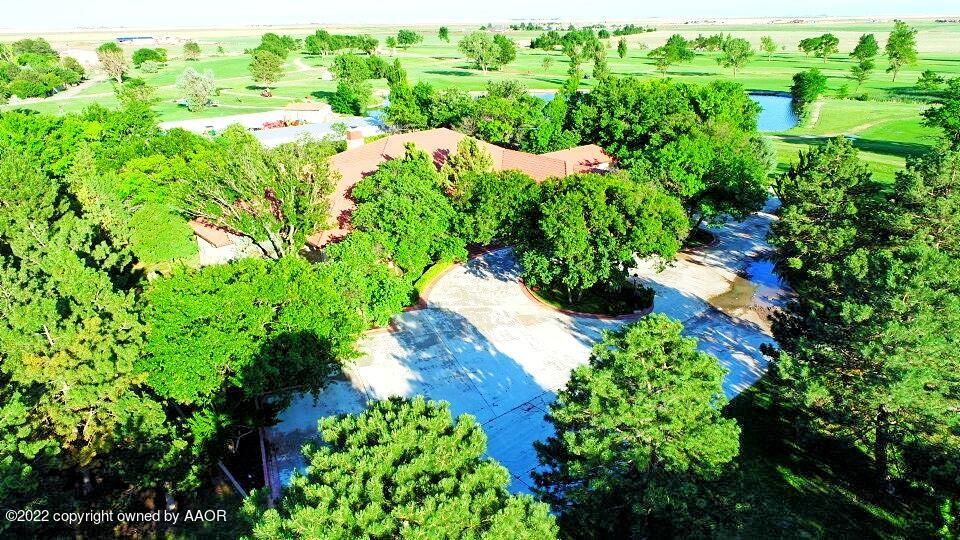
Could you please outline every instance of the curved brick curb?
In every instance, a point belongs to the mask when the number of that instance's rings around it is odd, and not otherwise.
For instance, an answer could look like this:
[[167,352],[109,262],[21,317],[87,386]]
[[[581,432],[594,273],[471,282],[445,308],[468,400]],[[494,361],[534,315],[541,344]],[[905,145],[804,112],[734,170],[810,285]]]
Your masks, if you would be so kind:
[[527,298],[545,308],[555,312],[570,316],[599,320],[628,322],[637,320],[653,312],[653,305],[640,311],[632,313],[614,316],[574,311],[555,307],[545,302],[532,292],[521,279],[519,283],[523,292]]

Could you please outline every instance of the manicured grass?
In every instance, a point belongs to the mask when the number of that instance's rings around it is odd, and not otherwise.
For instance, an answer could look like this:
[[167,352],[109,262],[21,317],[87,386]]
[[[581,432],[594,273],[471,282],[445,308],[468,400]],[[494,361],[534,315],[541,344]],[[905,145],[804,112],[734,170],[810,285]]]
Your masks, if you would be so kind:
[[778,170],[783,171],[797,161],[797,152],[813,145],[823,144],[828,138],[841,135],[850,137],[855,147],[859,148],[861,159],[865,161],[878,180],[891,181],[896,172],[904,167],[906,157],[928,151],[935,143],[938,136],[937,130],[923,125],[921,113],[928,105],[916,103],[844,100],[827,98],[821,101],[819,119],[815,124],[798,127],[782,133],[772,134],[779,163]]
[[[302,66],[329,66],[334,56],[291,55],[286,64],[287,75],[280,83],[274,100],[262,99],[248,72],[249,57],[242,52],[257,44],[261,30],[252,27],[243,35],[215,30],[193,30],[180,32],[200,42],[204,56],[198,61],[187,62],[180,58],[181,46],[169,46],[170,64],[157,74],[146,74],[134,69],[131,73],[158,87],[161,103],[155,107],[162,120],[238,113],[245,106],[258,110],[314,94],[322,98],[335,89],[334,82],[319,80],[319,70],[302,71]],[[848,23],[828,21],[816,24],[792,25],[787,24],[747,26],[661,25],[656,32],[625,37],[630,47],[625,59],[620,59],[615,48],[617,37],[608,40],[611,47],[607,53],[609,66],[613,74],[660,78],[642,45],[649,49],[661,45],[672,32],[692,38],[701,33],[727,32],[747,38],[757,47],[761,35],[770,35],[785,48],[768,59],[759,53],[738,75],[737,80],[749,89],[788,90],[794,73],[815,66],[827,75],[830,94],[845,84],[852,93],[856,84],[849,78],[850,58],[846,55],[862,32],[875,32],[882,43],[892,24]],[[450,43],[439,40],[435,27],[419,27],[425,42],[408,49],[386,50],[385,38],[396,33],[397,28],[376,26],[330,29],[335,32],[368,33],[381,40],[381,52],[389,61],[399,58],[412,81],[427,81],[441,88],[453,87],[468,90],[483,90],[490,80],[520,80],[531,89],[555,89],[565,82],[569,61],[561,51],[532,50],[526,45],[541,32],[506,32],[518,45],[517,60],[498,71],[482,72],[474,69],[457,49],[457,42],[475,27],[452,27]],[[895,83],[883,70],[885,61],[878,57],[878,70],[856,93],[864,92],[873,98],[927,99],[913,88],[913,84],[923,69],[933,69],[949,77],[960,75],[960,52],[952,45],[960,40],[960,24],[939,24],[921,21],[914,24],[919,30],[920,61],[915,65],[905,67]],[[178,95],[174,85],[177,78],[188,65],[200,71],[211,70],[229,96],[221,96],[224,109],[192,114],[173,104]],[[671,67],[666,75],[681,80],[699,82],[731,78],[731,72],[717,65],[715,53],[699,53],[692,62]],[[827,60],[807,57],[796,51],[796,43],[802,38],[829,31],[836,33],[840,39],[840,52]],[[51,108],[47,103],[28,107],[47,112],[73,112],[91,104],[90,96],[113,93],[109,83],[101,83],[82,92],[80,96],[59,102]],[[309,33],[306,28],[286,30],[272,29],[303,38]],[[386,81],[373,81],[374,88],[386,89]],[[548,69],[543,68],[543,59],[549,57],[553,61]],[[224,46],[225,55],[215,54],[217,44]],[[107,96],[95,99],[110,104],[116,103]],[[583,83],[586,88],[595,82],[587,78]],[[74,46],[79,37],[68,40]],[[98,42],[91,39],[91,49]]]
[[936,502],[922,494],[900,490],[892,496],[877,488],[872,479],[869,458],[859,449],[846,446],[836,440],[823,437],[803,437],[794,432],[795,411],[775,409],[769,381],[764,379],[731,401],[726,412],[738,421],[742,429],[740,456],[736,459],[737,471],[729,475],[726,483],[738,504],[737,511],[744,527],[731,535],[740,538],[920,538],[924,531],[915,530],[921,523],[935,522]]
[[[940,24],[929,21],[911,21],[918,30],[919,62],[902,70],[895,83],[887,72],[882,54],[877,60],[877,71],[859,89],[848,73],[852,62],[847,54],[861,33],[874,32],[882,44],[892,25],[888,23],[823,21],[811,24],[735,25],[658,25],[657,32],[628,36],[629,51],[623,60],[616,53],[617,36],[609,40],[607,59],[613,74],[655,78],[665,77],[697,83],[733,78],[731,72],[717,65],[715,53],[699,53],[692,62],[671,67],[665,75],[656,72],[646,50],[660,45],[674,32],[692,38],[699,34],[723,32],[746,38],[758,48],[760,37],[768,34],[784,48],[769,58],[759,53],[734,79],[750,90],[788,90],[795,72],[816,67],[828,77],[828,90],[817,123],[774,135],[780,171],[786,169],[799,150],[837,135],[853,136],[862,157],[879,179],[888,180],[902,167],[906,156],[926,151],[933,143],[937,132],[922,125],[920,115],[930,97],[912,86],[923,69],[932,69],[947,77],[960,76],[960,53],[954,45],[960,41],[960,24]],[[204,57],[191,63],[180,58],[181,46],[169,46],[171,61],[158,73],[150,74],[134,69],[129,75],[143,78],[157,89],[159,101],[154,107],[161,121],[220,116],[275,109],[305,98],[327,100],[335,92],[336,82],[320,80],[320,66],[330,67],[335,56],[291,55],[285,64],[286,74],[273,88],[273,97],[263,98],[248,72],[249,58],[243,51],[256,45],[262,30],[252,28],[246,31],[191,30],[182,32],[201,44]],[[424,35],[424,42],[408,49],[386,50],[385,38],[396,33],[397,28],[378,26],[328,28],[334,32],[371,34],[381,41],[381,53],[389,62],[398,57],[412,82],[427,81],[439,88],[483,90],[490,81],[519,80],[532,89],[556,89],[566,80],[569,61],[560,51],[533,50],[526,46],[540,31],[506,32],[518,45],[517,60],[498,71],[480,72],[457,49],[457,42],[475,27],[451,27],[450,43],[439,40],[434,26],[413,27]],[[215,73],[220,93],[214,98],[218,105],[195,113],[177,104],[176,80],[186,67]],[[116,107],[112,84],[108,80],[91,86],[73,98],[27,105],[31,109],[54,114],[76,112],[94,103]],[[795,49],[799,39],[831,31],[840,38],[840,52],[826,60],[805,56]],[[851,95],[867,94],[869,101],[831,98],[844,85]],[[313,29],[300,28],[274,30],[303,38]],[[371,81],[375,90],[386,92],[386,80]],[[216,45],[223,45],[226,54],[217,55]],[[588,88],[596,82],[588,78],[581,83]],[[548,69],[543,67],[544,58],[552,59]],[[582,67],[589,72],[590,62]]]
[[601,315],[615,316],[628,314],[649,308],[653,301],[653,295],[651,291],[645,289],[640,291],[639,296],[633,294],[632,285],[628,284],[619,292],[611,292],[598,287],[584,291],[579,298],[570,301],[566,292],[554,289],[537,289],[528,287],[529,291],[543,302],[557,309]]
[[430,284],[444,272],[455,264],[453,260],[442,260],[429,267],[423,274],[413,285],[418,296],[422,295],[426,290]]

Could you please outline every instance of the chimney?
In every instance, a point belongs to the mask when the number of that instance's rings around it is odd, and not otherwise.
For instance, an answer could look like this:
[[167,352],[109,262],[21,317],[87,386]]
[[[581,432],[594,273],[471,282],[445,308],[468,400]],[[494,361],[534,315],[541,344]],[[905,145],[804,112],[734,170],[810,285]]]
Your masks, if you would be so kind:
[[364,138],[362,132],[359,130],[349,130],[346,135],[347,149],[355,148],[364,145]]

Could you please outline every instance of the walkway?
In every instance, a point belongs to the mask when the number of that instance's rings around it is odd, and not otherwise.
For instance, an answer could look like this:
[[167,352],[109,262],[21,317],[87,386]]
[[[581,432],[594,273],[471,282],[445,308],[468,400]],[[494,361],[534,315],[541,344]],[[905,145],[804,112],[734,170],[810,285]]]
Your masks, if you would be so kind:
[[[396,316],[392,330],[368,333],[359,344],[362,355],[314,401],[309,395],[298,399],[281,416],[280,423],[266,432],[276,451],[275,472],[282,481],[303,464],[299,449],[306,438],[316,436],[316,419],[327,415],[361,411],[366,400],[419,394],[450,402],[453,414],[470,413],[478,418],[489,438],[488,453],[506,466],[514,477],[511,489],[520,493],[531,490],[530,471],[538,464],[531,442],[549,437],[551,429],[543,418],[557,390],[565,385],[572,369],[585,363],[601,332],[624,323],[563,315],[527,298],[518,281],[520,269],[510,249],[502,249],[482,256],[443,275],[431,290],[428,308]],[[717,356],[729,372],[724,388],[732,396],[757,380],[765,371],[766,361],[759,352],[760,344],[772,341],[761,323],[751,322],[754,300],[762,303],[767,300],[748,298],[742,306],[723,305],[727,312],[711,305],[712,299],[737,288],[737,279],[769,248],[762,242],[772,216],[763,212],[743,222],[719,230],[720,243],[698,255],[686,255],[659,274],[653,264],[646,262],[636,278],[657,289],[655,309],[685,322],[688,333],[701,339],[701,348]],[[774,297],[783,291],[774,286]]]

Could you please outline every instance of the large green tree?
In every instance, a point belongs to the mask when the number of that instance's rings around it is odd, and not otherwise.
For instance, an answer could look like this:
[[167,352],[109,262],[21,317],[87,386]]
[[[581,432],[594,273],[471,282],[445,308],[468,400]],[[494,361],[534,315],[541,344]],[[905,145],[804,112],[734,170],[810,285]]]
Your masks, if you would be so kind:
[[500,47],[489,33],[481,31],[475,31],[463,37],[458,44],[458,50],[468,58],[474,62],[475,66],[485,72],[490,68],[495,69],[499,68],[500,55]]
[[687,62],[693,59],[695,54],[690,48],[690,43],[679,34],[674,34],[669,38],[665,44],[648,52],[647,56],[653,59],[657,70],[666,73],[670,66],[680,63]]
[[256,243],[264,255],[277,258],[296,253],[304,248],[306,238],[323,228],[328,222],[328,197],[333,187],[333,180],[326,161],[333,152],[333,146],[326,142],[288,143],[273,149],[266,149],[248,132],[240,126],[232,126],[216,138],[207,155],[207,172],[195,179],[193,188],[186,197],[186,204],[191,213],[212,223],[226,227]]
[[946,88],[942,93],[939,104],[929,108],[922,113],[926,125],[942,130],[943,137],[947,145],[953,150],[960,150],[960,76],[948,81]]
[[958,446],[956,408],[960,404],[954,375],[960,367],[956,329],[960,323],[960,273],[955,265],[957,229],[953,212],[957,204],[956,156],[941,161],[937,155],[911,162],[909,170],[899,175],[894,191],[873,180],[850,142],[840,138],[802,154],[799,163],[780,179],[777,189],[783,201],[780,220],[774,224],[770,240],[778,249],[775,259],[778,270],[798,293],[798,301],[778,318],[773,329],[783,352],[777,368],[794,385],[786,389],[810,412],[811,425],[851,441],[871,457],[879,489],[892,489],[895,479],[918,482],[953,497],[959,492],[955,475]]
[[371,403],[364,413],[320,420],[321,443],[308,445],[304,450],[309,466],[306,474],[294,476],[274,509],[251,498],[245,506],[251,518],[253,538],[269,539],[307,537],[340,538],[445,538],[497,540],[507,538],[534,540],[557,538],[557,526],[546,505],[526,495],[510,495],[506,488],[510,481],[508,470],[486,456],[486,436],[473,417],[465,415],[454,420],[446,403],[428,402],[421,397],[410,400],[397,398]]
[[724,67],[732,68],[734,79],[738,70],[747,64],[752,57],[754,53],[752,46],[746,39],[740,38],[733,38],[726,40],[717,59],[718,64]]
[[874,34],[863,34],[859,39],[857,44],[850,55],[857,62],[850,68],[851,74],[858,84],[858,88],[869,78],[875,67],[875,58],[879,52],[879,45]]
[[879,53],[879,45],[874,34],[863,34],[860,37],[856,46],[849,55],[859,61],[870,60],[874,59]]
[[153,282],[146,293],[147,308],[145,317],[149,326],[148,355],[137,363],[149,374],[148,383],[160,393],[182,403],[204,405],[223,398],[223,392],[233,388],[246,399],[281,390],[295,384],[309,390],[320,389],[335,369],[339,359],[349,355],[353,341],[365,325],[357,309],[342,293],[334,274],[326,266],[313,266],[302,258],[288,257],[276,261],[248,259],[224,265],[209,266],[199,271],[184,271]]
[[251,61],[249,68],[254,81],[262,84],[269,88],[274,83],[282,77],[284,72],[283,67],[283,58],[268,50],[262,49],[253,51]]
[[330,99],[330,105],[334,112],[350,115],[364,115],[372,100],[373,96],[372,88],[369,82],[365,80],[347,79],[342,79],[338,81],[335,93]]
[[[149,486],[151,473],[169,466],[163,445],[170,450],[166,413],[143,384],[146,374],[136,366],[145,336],[134,289],[137,279],[129,252],[114,243],[96,222],[87,219],[62,182],[43,173],[24,154],[0,148],[0,433],[0,497],[7,507],[54,510],[78,510],[102,507],[123,490]],[[0,534],[12,526],[24,536],[33,536],[19,527],[43,527],[52,525],[6,522],[0,525]],[[115,455],[122,448],[129,463]]]
[[729,82],[715,82],[701,87],[661,80],[645,81],[634,78],[612,78],[602,82],[587,96],[576,95],[574,109],[571,113],[572,124],[583,142],[597,143],[617,159],[620,167],[631,171],[634,177],[642,181],[652,179],[680,198],[693,222],[726,216],[742,217],[761,208],[767,197],[768,173],[772,165],[772,152],[755,130],[759,107],[747,96],[742,86]]
[[831,55],[836,54],[839,50],[839,38],[833,34],[828,33],[820,36],[816,52],[817,54],[823,61],[825,63]]
[[916,38],[917,30],[908,26],[903,20],[896,20],[894,24],[894,29],[889,35],[885,48],[889,62],[889,66],[887,70],[893,74],[892,80],[895,81],[900,69],[905,65],[911,65],[917,62],[918,55],[916,45]]
[[410,280],[418,278],[427,266],[442,259],[464,258],[466,254],[464,243],[454,232],[456,212],[442,188],[443,181],[431,157],[411,144],[403,157],[382,164],[376,173],[364,179],[353,188],[352,194],[359,204],[352,217],[352,224],[360,230],[378,233],[393,262],[406,272]]
[[423,36],[417,32],[407,29],[400,29],[397,34],[396,41],[398,46],[405,49],[417,44],[423,41]]
[[765,53],[768,62],[771,59],[773,54],[780,50],[779,44],[774,40],[772,36],[766,35],[761,37],[761,50]]
[[633,181],[621,175],[579,174],[561,178],[549,179],[539,186],[540,198],[536,210],[530,218],[530,225],[517,246],[524,269],[524,280],[532,286],[552,287],[566,293],[570,301],[577,300],[584,291],[595,286],[604,286],[617,289],[622,285],[626,271],[634,265],[635,257],[655,254],[668,259],[674,255],[687,231],[687,221],[678,201],[653,184]]
[[534,473],[538,491],[558,515],[563,534],[575,538],[632,538],[702,536],[727,510],[712,501],[710,481],[717,479],[739,452],[739,428],[734,420],[724,418],[721,411],[726,402],[722,387],[724,372],[716,358],[697,350],[697,340],[682,336],[682,324],[661,315],[651,315],[606,336],[595,346],[588,365],[574,370],[566,387],[559,392],[546,417],[557,432],[544,443],[534,443],[543,468]]
[[98,60],[101,67],[111,78],[115,79],[117,83],[122,83],[124,74],[126,73],[128,66],[123,50],[114,42],[107,42],[98,47],[96,51]]
[[187,67],[184,71],[177,79],[176,84],[178,89],[183,96],[187,107],[190,111],[201,111],[210,105],[211,99],[215,95],[217,88],[214,74],[210,69],[200,73],[191,67]]
[[538,200],[537,193],[537,185],[532,178],[518,171],[487,172],[479,171],[470,171],[459,176],[454,197],[454,204],[459,212],[458,229],[463,238],[469,242],[486,245],[495,241],[515,243],[527,232],[527,219]]
[[183,44],[183,58],[188,61],[194,61],[198,60],[201,54],[201,49],[198,43],[193,41],[189,41]]

